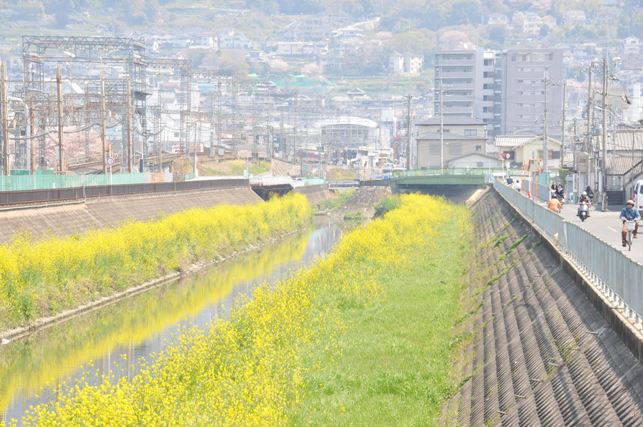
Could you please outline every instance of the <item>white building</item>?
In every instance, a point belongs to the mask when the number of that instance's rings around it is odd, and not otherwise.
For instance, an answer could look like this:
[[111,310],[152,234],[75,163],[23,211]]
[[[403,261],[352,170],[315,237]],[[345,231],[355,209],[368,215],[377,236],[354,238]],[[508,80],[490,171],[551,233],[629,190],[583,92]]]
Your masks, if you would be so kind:
[[389,59],[389,69],[392,75],[418,75],[422,72],[424,59],[422,55],[418,55],[406,53],[407,54],[393,53]]

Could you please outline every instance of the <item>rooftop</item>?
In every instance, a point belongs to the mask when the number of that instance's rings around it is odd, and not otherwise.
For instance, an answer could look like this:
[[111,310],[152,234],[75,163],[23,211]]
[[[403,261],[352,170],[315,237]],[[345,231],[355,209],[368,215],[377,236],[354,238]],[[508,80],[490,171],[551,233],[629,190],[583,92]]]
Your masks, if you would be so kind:
[[[544,137],[533,135],[500,135],[495,137],[494,143],[496,147],[502,147],[513,148],[520,147],[529,143],[537,141],[542,141]],[[552,137],[548,137],[548,141],[556,145],[561,145],[560,141]]]
[[[474,125],[485,126],[485,124],[482,120],[474,118],[468,117],[455,117],[445,116],[443,120],[443,124],[447,126],[458,125]],[[431,126],[440,125],[440,117],[433,117],[428,119],[422,120],[415,122],[415,125],[420,126]]]

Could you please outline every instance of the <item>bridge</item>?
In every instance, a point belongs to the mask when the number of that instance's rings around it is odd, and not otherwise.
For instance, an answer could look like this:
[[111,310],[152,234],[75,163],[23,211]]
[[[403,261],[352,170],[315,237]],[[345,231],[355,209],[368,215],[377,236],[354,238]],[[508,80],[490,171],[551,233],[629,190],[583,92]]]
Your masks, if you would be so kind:
[[393,191],[397,193],[421,193],[441,196],[458,203],[466,201],[478,189],[494,181],[494,176],[504,175],[504,171],[500,169],[444,169],[434,168],[430,169],[413,170],[400,172],[396,172],[392,178],[391,183]]
[[400,172],[396,172],[393,177],[394,184],[404,186],[441,185],[470,185],[477,186],[492,183],[494,176],[501,176],[505,174],[504,169],[449,169],[432,168],[428,169],[414,170]]

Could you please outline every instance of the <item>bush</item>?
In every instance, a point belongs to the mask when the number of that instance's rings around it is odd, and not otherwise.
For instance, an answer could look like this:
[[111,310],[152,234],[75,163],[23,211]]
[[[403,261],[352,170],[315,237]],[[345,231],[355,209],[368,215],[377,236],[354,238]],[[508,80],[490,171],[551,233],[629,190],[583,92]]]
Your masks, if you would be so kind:
[[383,200],[378,203],[375,208],[375,212],[374,217],[382,217],[388,212],[399,207],[401,203],[399,196],[390,196]]

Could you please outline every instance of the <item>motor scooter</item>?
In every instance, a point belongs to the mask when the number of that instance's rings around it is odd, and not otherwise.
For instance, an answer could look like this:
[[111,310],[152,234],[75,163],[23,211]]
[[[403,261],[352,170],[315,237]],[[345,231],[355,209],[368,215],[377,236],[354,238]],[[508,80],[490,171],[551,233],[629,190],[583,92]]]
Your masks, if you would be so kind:
[[581,220],[581,222],[584,222],[589,216],[589,205],[586,201],[582,201],[579,206],[578,212],[577,215]]

